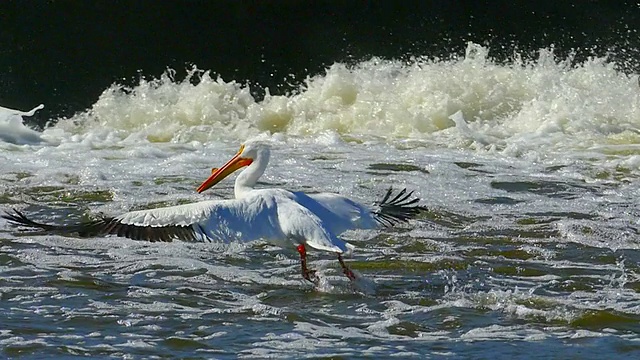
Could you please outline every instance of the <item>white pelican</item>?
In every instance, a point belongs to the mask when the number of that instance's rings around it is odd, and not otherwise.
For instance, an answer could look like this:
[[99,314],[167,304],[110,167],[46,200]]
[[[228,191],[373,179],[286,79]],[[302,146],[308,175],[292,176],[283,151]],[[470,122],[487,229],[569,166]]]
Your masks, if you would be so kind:
[[255,189],[257,181],[266,169],[270,155],[269,145],[261,142],[251,141],[241,146],[236,155],[220,168],[214,168],[210,177],[196,189],[200,194],[238,169],[246,167],[237,177],[235,184],[235,200],[211,200],[190,204],[128,212],[115,217],[104,217],[71,225],[53,225],[35,222],[17,210],[0,215],[14,225],[38,228],[47,232],[84,237],[110,235],[154,242],[178,239],[185,241],[251,241],[260,239],[276,243],[281,247],[295,245],[300,255],[302,274],[306,280],[313,281],[314,272],[307,268],[306,245],[315,249],[336,253],[345,276],[352,280],[356,279],[354,273],[347,267],[342,258],[342,253],[349,253],[354,247],[338,237],[344,231],[352,229],[370,229],[380,226],[391,226],[399,222],[404,222],[426,209],[415,204],[420,200],[405,189],[394,195],[390,188],[383,199],[370,208],[340,195],[329,193],[308,194],[275,188]]

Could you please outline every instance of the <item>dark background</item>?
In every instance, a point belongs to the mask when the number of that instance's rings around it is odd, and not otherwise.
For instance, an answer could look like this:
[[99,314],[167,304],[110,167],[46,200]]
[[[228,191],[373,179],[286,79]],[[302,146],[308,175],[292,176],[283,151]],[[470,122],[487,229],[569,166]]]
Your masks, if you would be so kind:
[[637,73],[640,66],[640,5],[635,1],[426,1],[195,1],[22,1],[2,0],[0,6],[0,106],[27,110],[43,102],[47,107],[36,115],[35,122],[42,125],[48,119],[70,116],[91,106],[103,90],[113,83],[135,84],[142,75],[153,79],[170,67],[178,71],[178,78],[193,65],[221,76],[226,81],[234,80],[253,85],[257,99],[261,97],[263,87],[268,86],[273,94],[289,91],[307,76],[317,74],[335,62],[351,63],[377,56],[388,58],[407,59],[412,56],[443,57],[463,54],[467,40],[488,45],[497,61],[507,60],[515,53],[534,57],[538,49],[553,45],[561,58],[573,51],[577,64],[587,56],[609,54],[623,72]]

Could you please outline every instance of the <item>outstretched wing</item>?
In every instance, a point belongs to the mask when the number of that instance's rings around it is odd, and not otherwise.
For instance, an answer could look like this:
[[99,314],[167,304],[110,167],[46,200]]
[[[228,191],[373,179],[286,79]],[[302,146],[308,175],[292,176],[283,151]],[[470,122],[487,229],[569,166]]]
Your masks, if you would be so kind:
[[206,239],[202,226],[223,201],[207,201],[198,203],[146,210],[133,211],[114,217],[103,217],[68,225],[47,224],[34,221],[18,210],[0,215],[14,225],[39,229],[45,232],[69,236],[90,237],[112,235],[138,240],[154,242],[169,242],[175,239],[186,241],[202,241]]
[[180,239],[186,241],[197,241],[199,237],[193,226],[189,225],[143,226],[139,225],[129,224],[117,218],[109,217],[102,217],[97,219],[85,221],[69,225],[60,225],[40,223],[30,219],[23,213],[14,209],[13,212],[7,212],[0,216],[8,221],[13,225],[39,229],[46,233],[58,234],[68,236],[90,237],[112,235],[138,240],[143,240],[153,242],[163,241],[168,243],[174,239]]
[[175,206],[128,212],[115,217],[104,217],[69,225],[48,224],[36,222],[17,210],[0,215],[4,219],[15,225],[39,229],[47,233],[85,237],[113,235],[137,240],[170,242],[175,239],[186,241],[220,241],[224,242],[237,241],[245,242],[260,239],[267,240],[283,236],[279,228],[274,204],[257,197],[248,199],[237,200],[214,200]]

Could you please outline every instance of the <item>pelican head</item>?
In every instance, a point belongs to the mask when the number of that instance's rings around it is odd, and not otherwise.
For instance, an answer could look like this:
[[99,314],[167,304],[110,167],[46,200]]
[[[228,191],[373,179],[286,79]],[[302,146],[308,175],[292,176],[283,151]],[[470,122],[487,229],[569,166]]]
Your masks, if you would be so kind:
[[263,173],[269,160],[270,153],[268,145],[262,142],[256,141],[248,141],[242,145],[236,154],[226,163],[222,167],[213,169],[211,176],[198,187],[197,192],[200,193],[210,188],[234,172],[244,167],[248,166],[247,171],[244,171],[236,181],[236,189],[239,186],[252,188]]

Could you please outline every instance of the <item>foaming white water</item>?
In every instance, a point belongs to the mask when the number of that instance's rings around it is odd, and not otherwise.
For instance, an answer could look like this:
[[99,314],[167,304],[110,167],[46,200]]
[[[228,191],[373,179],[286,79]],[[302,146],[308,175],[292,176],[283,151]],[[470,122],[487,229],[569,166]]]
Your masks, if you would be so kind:
[[[183,81],[174,81],[173,71],[168,71],[159,78],[152,80],[141,79],[138,85],[133,88],[128,88],[115,84],[105,90],[91,109],[72,118],[60,120],[56,126],[48,130],[52,136],[60,136],[74,142],[81,141],[94,137],[103,141],[114,140],[137,142],[141,140],[152,142],[171,142],[182,143],[192,141],[210,141],[222,138],[230,134],[245,137],[256,133],[247,117],[247,109],[255,103],[247,87],[243,87],[234,82],[225,82],[221,79],[212,79],[208,73],[193,69]],[[197,85],[191,82],[197,77]]]
[[[184,81],[176,81],[171,70],[154,80],[141,80],[137,86],[128,88],[115,84],[105,91],[91,109],[70,119],[62,119],[45,134],[64,142],[136,142],[140,141],[186,143],[193,141],[208,142],[226,140],[240,141],[263,132],[280,133],[304,138],[333,133],[347,139],[383,139],[387,141],[414,141],[429,146],[495,151],[512,156],[527,156],[533,159],[557,155],[567,150],[584,152],[585,156],[638,155],[639,151],[634,144],[640,140],[640,94],[636,75],[631,76],[616,70],[615,65],[604,58],[592,58],[574,66],[571,58],[558,60],[551,49],[541,49],[537,60],[525,61],[517,57],[508,63],[499,63],[491,59],[488,48],[470,42],[464,57],[448,60],[416,58],[408,62],[375,58],[350,66],[338,63],[327,68],[325,73],[308,78],[295,93],[287,95],[267,95],[261,102],[253,99],[249,86],[212,78],[209,73],[193,69]],[[637,166],[638,160],[625,159]]]
[[36,112],[45,107],[41,103],[40,105],[27,112],[1,107],[0,108],[0,142],[18,145],[33,144],[39,144],[43,142],[43,140],[40,133],[29,128],[23,124],[23,117],[28,117],[33,116]]

